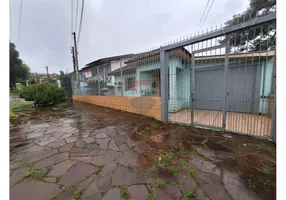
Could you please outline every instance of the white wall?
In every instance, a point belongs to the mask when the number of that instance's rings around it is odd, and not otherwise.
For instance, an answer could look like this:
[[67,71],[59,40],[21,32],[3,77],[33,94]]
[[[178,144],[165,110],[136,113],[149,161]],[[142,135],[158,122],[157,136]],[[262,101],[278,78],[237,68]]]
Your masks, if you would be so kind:
[[[122,58],[124,59],[115,60],[111,61],[111,71],[113,71],[120,68],[121,67],[123,67],[127,65],[123,62],[129,61],[128,60],[132,58]],[[121,62],[121,66],[120,64]]]

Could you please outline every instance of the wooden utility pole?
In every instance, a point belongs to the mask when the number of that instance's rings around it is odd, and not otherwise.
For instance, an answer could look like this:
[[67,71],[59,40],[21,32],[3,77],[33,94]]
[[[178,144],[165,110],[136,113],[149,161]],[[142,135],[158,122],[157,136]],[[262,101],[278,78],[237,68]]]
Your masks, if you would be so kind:
[[48,70],[48,66],[44,67],[46,68],[47,74],[47,78],[50,79]]
[[76,33],[75,32],[71,33],[73,34],[74,42],[74,48],[75,62],[76,70],[77,84],[79,83],[79,77],[78,70],[79,72],[78,65],[78,54],[76,40]]

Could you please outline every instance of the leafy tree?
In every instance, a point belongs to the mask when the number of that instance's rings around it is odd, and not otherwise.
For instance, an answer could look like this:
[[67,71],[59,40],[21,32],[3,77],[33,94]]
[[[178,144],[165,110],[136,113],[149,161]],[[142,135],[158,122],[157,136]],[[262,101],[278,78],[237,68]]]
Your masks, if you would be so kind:
[[[276,37],[276,20],[268,23],[258,26],[239,31],[226,36],[223,40],[219,41],[222,43],[229,41],[231,47],[237,47],[237,51],[241,52],[244,51],[256,51],[265,50],[275,45]],[[229,20],[225,22],[226,26],[234,25],[248,20],[257,17],[268,14],[272,12],[276,11],[276,0],[250,0],[250,4],[246,11],[241,14],[236,14]]]
[[16,48],[15,44],[10,42],[10,89],[15,88],[15,85],[17,81],[23,82],[24,81],[30,78],[30,68],[25,64],[23,62],[19,57],[19,53],[16,49]]

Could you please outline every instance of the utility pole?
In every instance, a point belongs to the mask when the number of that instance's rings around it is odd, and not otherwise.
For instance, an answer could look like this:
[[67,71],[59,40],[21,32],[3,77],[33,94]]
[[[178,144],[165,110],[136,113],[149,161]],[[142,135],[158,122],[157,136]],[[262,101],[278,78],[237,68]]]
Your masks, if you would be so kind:
[[71,50],[72,55],[73,63],[74,72],[76,72],[76,67],[75,60],[74,47],[72,47]]
[[48,70],[48,66],[44,67],[46,68],[47,74],[47,78],[50,79]]
[[76,70],[77,84],[79,84],[79,77],[78,70],[79,72],[78,65],[78,54],[76,40],[76,33],[75,32],[71,33],[73,34],[74,40],[74,48],[75,62]]

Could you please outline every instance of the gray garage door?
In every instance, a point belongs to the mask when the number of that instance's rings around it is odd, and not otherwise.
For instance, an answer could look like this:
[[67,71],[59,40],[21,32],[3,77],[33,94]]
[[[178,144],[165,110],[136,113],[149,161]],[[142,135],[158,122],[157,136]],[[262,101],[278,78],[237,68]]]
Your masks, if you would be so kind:
[[[259,109],[259,97],[260,89],[261,69],[260,65],[229,65],[228,88],[228,111],[236,112],[249,113],[258,113]],[[224,86],[224,66],[217,66],[215,67],[211,67],[196,69],[195,72],[195,92],[194,107],[195,109],[214,110],[223,110]]]

